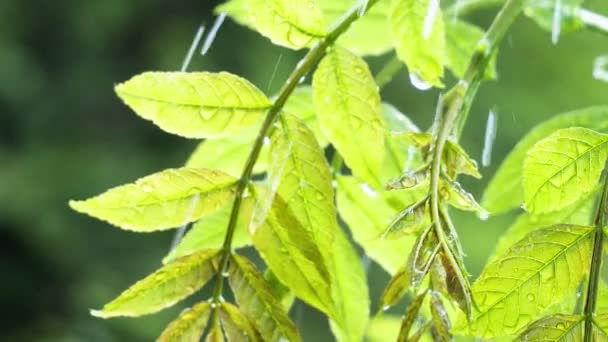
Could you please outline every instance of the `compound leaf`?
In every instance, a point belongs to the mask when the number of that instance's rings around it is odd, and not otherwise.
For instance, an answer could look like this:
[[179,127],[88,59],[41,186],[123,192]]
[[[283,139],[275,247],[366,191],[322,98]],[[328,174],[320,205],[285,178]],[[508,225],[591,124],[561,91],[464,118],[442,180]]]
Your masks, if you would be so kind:
[[98,196],[84,201],[71,201],[70,206],[77,211],[108,222],[123,229],[141,232],[148,232],[173,228],[195,221],[207,214],[217,211],[231,199],[236,185],[236,179],[222,172],[204,169],[182,168],[162,171],[140,179],[133,183],[113,188]]
[[390,13],[390,30],[397,55],[407,66],[411,75],[432,86],[443,87],[442,79],[446,60],[446,43],[443,18],[440,7],[433,8],[434,1],[429,0],[395,0]]
[[559,130],[537,143],[528,152],[524,164],[524,173],[525,209],[532,213],[544,213],[556,211],[574,203],[594,189],[605,166],[608,155],[608,135],[601,134],[585,128],[576,127]]
[[344,159],[347,165],[352,171],[354,175],[371,185],[379,187],[379,175],[382,167],[384,154],[384,133],[379,92],[369,69],[364,60],[341,47],[334,47],[321,62],[313,78],[313,88],[314,102],[323,132]]
[[144,119],[151,121],[164,131],[189,138],[214,138],[232,135],[244,128],[251,127],[262,120],[271,103],[261,91],[248,81],[240,77],[224,72],[217,73],[199,72],[186,73],[182,72],[146,72],[116,86],[115,90],[119,97],[133,110]]
[[211,302],[200,302],[180,314],[179,317],[168,325],[157,340],[157,342],[191,341],[199,341],[203,334],[208,322],[211,311]]
[[519,141],[502,163],[483,194],[482,206],[494,214],[505,212],[518,207],[524,202],[523,173],[522,167],[527,152],[532,146],[558,129],[576,126],[589,128],[601,132],[608,132],[608,106],[598,106],[560,114],[538,125]]
[[102,310],[91,310],[92,315],[102,318],[108,318],[121,316],[136,317],[157,312],[172,305],[194,293],[205,285],[215,273],[218,253],[216,250],[206,250],[176,260],[162,267],[162,268],[136,283],[111,302],[105,305]]
[[[472,287],[473,293],[478,309],[468,327],[468,334],[483,338],[491,338],[513,334],[541,315],[552,304],[558,302],[569,294],[575,291],[581,280],[588,271],[591,255],[594,228],[574,225],[557,225],[532,232],[512,247],[502,256],[487,266]],[[466,322],[461,322],[459,331],[466,326]]]
[[283,309],[281,305],[272,294],[272,292],[256,268],[254,264],[245,258],[234,254],[231,259],[229,270],[229,283],[231,288],[243,314],[250,320],[251,320],[261,335],[264,341],[279,341],[284,340],[297,342],[302,340],[294,324]]

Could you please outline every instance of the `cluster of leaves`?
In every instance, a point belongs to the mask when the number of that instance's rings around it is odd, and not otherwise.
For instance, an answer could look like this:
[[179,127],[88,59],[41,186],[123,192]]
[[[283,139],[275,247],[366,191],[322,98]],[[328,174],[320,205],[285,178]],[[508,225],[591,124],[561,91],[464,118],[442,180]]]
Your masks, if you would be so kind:
[[[449,206],[487,216],[486,210],[456,182],[459,174],[481,177],[476,164],[457,143],[457,134],[451,135],[438,155],[437,125],[426,134],[391,104],[382,102],[379,88],[363,57],[395,51],[418,87],[443,87],[445,67],[460,79],[484,42],[483,30],[458,18],[460,2],[444,4],[430,0],[357,1],[349,0],[230,0],[216,9],[278,44],[291,49],[310,49],[276,98],[270,98],[247,80],[227,72],[145,72],[116,87],[117,95],[140,116],[168,133],[203,140],[183,167],[161,171],[87,200],[70,202],[72,208],[126,230],[144,233],[193,225],[180,243],[163,259],[164,265],[93,314],[102,318],[149,315],[175,304],[200,290],[215,277],[213,297],[186,310],[161,333],[159,341],[195,341],[207,333],[207,340],[300,341],[300,334],[287,313],[296,297],[327,315],[333,333],[338,341],[361,341],[370,320],[370,302],[365,273],[358,254],[337,221],[340,216],[366,254],[393,276],[381,299],[381,308],[391,307],[409,292],[413,296],[398,334],[398,340],[451,339],[451,330],[488,338],[515,332],[546,311],[538,288],[533,312],[517,311],[516,319],[510,307],[521,305],[519,295],[533,290],[518,290],[541,278],[546,265],[570,267],[568,253],[577,253],[577,274],[570,272],[568,284],[540,282],[564,295],[583,280],[594,229],[586,226],[562,226],[526,237],[529,241],[508,251],[527,256],[507,256],[491,266],[473,286],[469,284],[460,243],[448,212]],[[584,170],[586,191],[573,191],[570,174],[552,178],[548,189],[539,177],[523,177],[525,181],[513,185],[513,191],[537,187],[545,189],[526,195],[526,209],[535,214],[567,211],[574,217],[585,208],[571,193],[587,198],[592,193],[606,153],[602,146],[586,157],[596,163]],[[542,254],[543,267],[533,263],[535,275],[512,282],[515,296],[497,296],[509,284],[501,281],[499,290],[491,288],[497,273],[510,272],[520,277],[522,268],[504,260],[529,258],[530,247],[553,243],[562,249]],[[525,147],[518,146],[492,185],[501,188],[500,177],[515,182],[513,167],[539,134]],[[529,2],[526,12],[540,22],[556,4]],[[251,245],[268,267],[264,273],[237,250]],[[511,235],[519,235],[538,221],[554,219],[555,214],[525,219],[531,223]],[[493,210],[504,205],[490,189],[485,204]],[[537,174],[547,156],[540,149],[536,157],[541,163],[526,168],[526,173]],[[223,300],[224,277],[232,290],[235,305]],[[494,60],[480,69],[485,78],[495,78]],[[319,62],[309,86],[298,82]],[[555,316],[569,326],[579,324],[576,316]],[[464,313],[460,330],[451,327],[458,310]],[[582,132],[582,136],[596,144],[605,136]],[[493,1],[468,1],[473,6]],[[463,95],[453,91],[445,100]],[[435,161],[439,167],[438,175],[431,170]],[[430,311],[419,311],[428,300]],[[421,324],[418,316],[431,318]],[[326,153],[333,156],[331,168]],[[443,116],[441,103],[437,115]]]

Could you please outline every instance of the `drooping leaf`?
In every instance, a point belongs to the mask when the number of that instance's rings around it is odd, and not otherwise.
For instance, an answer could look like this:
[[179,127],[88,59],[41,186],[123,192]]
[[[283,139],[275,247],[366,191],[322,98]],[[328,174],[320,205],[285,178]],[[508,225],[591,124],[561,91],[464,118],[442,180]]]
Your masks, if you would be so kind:
[[574,225],[557,225],[532,232],[512,247],[501,257],[487,266],[472,287],[477,309],[467,331],[466,323],[461,321],[458,331],[482,338],[491,338],[513,334],[541,315],[549,306],[575,291],[580,281],[588,271],[591,255],[594,228]]
[[[220,249],[223,244],[232,209],[232,205],[226,205],[224,208],[214,213],[205,216],[195,223],[183,238],[177,247],[173,250],[163,259],[163,264],[176,259],[199,251],[205,249]],[[242,203],[238,221],[235,230],[232,242],[232,248],[237,249],[251,244],[251,239],[249,235],[248,229],[252,216],[252,212],[254,204],[253,198],[245,198]]]
[[219,326],[219,322],[213,322],[213,323],[205,339],[205,342],[224,342],[225,340],[223,332],[220,325]]
[[211,311],[211,302],[200,302],[180,314],[179,317],[168,325],[157,340],[157,342],[172,342],[181,341],[185,342],[192,341],[199,341],[203,334],[208,322]]
[[311,86],[301,86],[296,88],[283,107],[283,112],[300,118],[304,123],[313,133],[317,141],[322,148],[326,147],[329,143],[321,130],[320,124],[318,120],[313,101],[313,91]]
[[558,342],[583,341],[584,329],[584,316],[577,316],[561,314],[557,314],[551,316],[545,317],[529,325],[524,332],[520,334],[517,340],[529,342],[552,341]]
[[180,169],[169,169],[140,179],[133,183],[113,188],[100,195],[84,201],[70,201],[70,206],[77,211],[108,222],[123,229],[141,232],[148,232],[173,228],[195,221],[206,214],[211,213],[219,209],[231,199],[236,183],[236,179],[221,172],[212,170],[184,168]]
[[265,282],[262,276],[251,262],[243,257],[234,254],[231,259],[229,270],[229,283],[232,290],[241,310],[246,317],[253,322],[255,326],[261,335],[264,341],[278,341],[285,340],[298,342],[302,341],[295,325],[290,319],[279,303],[273,296],[271,290]]
[[[454,74],[457,78],[462,79],[472,57],[477,47],[477,43],[484,35],[484,31],[476,26],[460,20],[446,20],[446,53],[446,65]],[[486,79],[494,79],[497,77],[496,70],[496,59],[494,55],[490,61],[488,66],[486,67],[485,76]]]
[[115,90],[120,98],[141,117],[152,122],[166,132],[190,138],[214,138],[227,136],[260,122],[271,104],[264,94],[250,82],[240,77],[224,72],[217,73],[199,72],[186,73],[180,72],[146,72],[132,78],[128,81],[117,85]]
[[270,167],[268,173],[268,179],[271,184],[278,184],[276,194],[286,201],[288,207],[300,225],[286,228],[292,230],[302,227],[312,239],[320,252],[326,259],[333,244],[334,235],[338,228],[337,224],[331,173],[324,154],[311,131],[301,120],[294,116],[284,114],[279,120],[280,128],[275,131],[271,138],[271,156],[279,156],[280,162],[274,162]]
[[[390,1],[381,1],[369,8],[365,15],[356,20],[342,36],[338,40],[338,44],[361,56],[372,55],[381,55],[393,49],[392,42],[389,34],[388,15],[390,8]],[[334,23],[355,5],[363,3],[358,0],[317,0],[324,14],[327,23]]]
[[501,213],[520,206],[524,201],[524,191],[522,177],[524,160],[527,152],[532,146],[558,129],[576,126],[581,127],[586,127],[601,132],[608,132],[608,106],[600,106],[577,110],[557,115],[533,128],[527,135],[523,137],[504,160],[493,178],[486,189],[483,196],[482,205],[490,211],[495,214]]
[[390,31],[398,56],[408,67],[410,74],[427,84],[437,87],[443,87],[442,79],[444,72],[444,66],[446,62],[446,44],[443,19],[440,7],[432,8],[433,0],[394,0],[390,14]]
[[263,340],[259,333],[251,321],[235,306],[226,302],[222,302],[220,309],[220,314],[222,326],[229,342],[262,342]]
[[428,290],[424,290],[423,292],[417,295],[409,305],[407,310],[403,318],[398,337],[397,342],[404,342],[409,341],[409,333],[414,324],[420,308],[422,305],[427,294]]
[[351,244],[347,236],[339,229],[336,234],[332,251],[331,266],[331,275],[332,297],[335,310],[335,317],[330,321],[332,331],[338,342],[357,342],[362,340],[369,321],[370,302],[366,276],[358,254]]
[[322,254],[309,233],[297,219],[291,210],[280,196],[276,195],[268,211],[265,221],[253,233],[252,239],[255,247],[260,253],[268,266],[275,274],[279,280],[293,291],[295,295],[314,307],[328,314],[332,314],[332,304],[329,272]]
[[402,238],[397,240],[382,240],[381,236],[393,218],[410,203],[417,201],[425,194],[421,192],[376,192],[352,176],[340,176],[336,179],[338,184],[337,191],[337,204],[340,215],[347,224],[356,242],[363,247],[367,255],[383,267],[389,274],[394,274],[404,262],[404,251],[410,251],[415,241],[415,236]]
[[325,36],[326,31],[323,14],[317,5],[315,0],[299,1],[301,0],[248,0],[248,6],[250,17],[250,21],[257,31],[269,39],[275,44],[294,49],[299,49],[310,46],[317,40]]
[[447,342],[452,340],[452,337],[449,331],[451,324],[449,316],[440,293],[435,291],[431,291],[430,296],[430,307],[432,319],[433,323],[434,323],[431,331],[433,335],[435,341],[440,341]]
[[380,188],[378,180],[384,157],[384,134],[379,93],[367,64],[362,59],[342,47],[334,47],[321,62],[313,78],[313,93],[315,106],[323,132],[344,159],[348,167],[352,169],[354,175],[371,185]]
[[605,166],[608,155],[608,135],[601,134],[585,128],[568,128],[557,131],[533,146],[528,152],[524,164],[524,177],[523,182],[525,194],[525,209],[530,212],[538,214],[556,211],[574,203],[582,197],[592,191],[597,184],[601,173]]
[[447,179],[443,179],[440,186],[440,192],[443,198],[447,200],[452,206],[461,210],[475,212],[481,217],[485,217],[488,215],[486,210],[477,202],[473,195],[468,192],[457,182]]
[[91,310],[92,315],[102,318],[108,318],[121,316],[136,317],[157,312],[174,304],[190,295],[204,286],[216,272],[215,264],[218,254],[216,250],[206,250],[176,260],[162,267],[162,268],[136,283],[111,302],[105,305],[102,310]]
[[550,32],[554,31],[554,22],[556,14],[556,10],[559,11],[558,17],[559,23],[559,30],[562,32],[571,32],[583,28],[584,25],[576,14],[577,11],[581,6],[584,0],[528,0],[524,8],[524,13],[538,24],[542,28]]

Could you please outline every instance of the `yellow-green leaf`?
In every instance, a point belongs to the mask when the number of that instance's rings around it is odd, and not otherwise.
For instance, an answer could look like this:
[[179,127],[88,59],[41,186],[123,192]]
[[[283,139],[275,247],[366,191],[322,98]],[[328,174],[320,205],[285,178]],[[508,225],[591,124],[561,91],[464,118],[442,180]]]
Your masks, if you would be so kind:
[[[390,8],[390,1],[381,1],[368,9],[365,15],[356,20],[345,33],[340,36],[337,43],[348,49],[360,56],[371,55],[381,55],[393,49],[392,42],[389,34],[388,15]],[[317,0],[321,8],[328,23],[336,22],[356,4],[363,4],[358,0]]]
[[248,0],[229,0],[217,6],[214,10],[217,15],[224,13],[241,25],[254,29],[253,25],[250,20],[249,13]]
[[329,143],[321,130],[320,123],[319,123],[313,102],[313,91],[311,86],[301,86],[296,88],[283,107],[283,112],[293,115],[301,119],[305,124],[314,134],[317,141],[322,148],[326,147]]
[[278,301],[273,296],[271,290],[265,282],[262,276],[251,262],[243,257],[234,254],[231,259],[229,270],[229,283],[241,310],[246,317],[251,320],[260,333],[264,341],[282,341],[284,340],[296,342],[301,341],[300,337],[295,325],[290,319]]
[[401,138],[401,135],[410,132],[420,132],[420,130],[408,117],[392,105],[387,103],[382,103],[382,109],[384,125],[388,131],[385,140],[385,154],[383,166],[381,172],[380,181],[383,185],[389,182],[390,180],[400,176],[407,170],[411,170],[419,166],[422,161],[420,154],[412,143]]
[[398,336],[399,329],[401,324],[401,320],[398,316],[384,315],[378,315],[373,318],[370,323],[366,332],[366,341],[375,342],[396,341]]
[[213,324],[207,335],[206,339],[205,337],[205,342],[224,342],[225,340],[223,332],[220,325],[219,326],[219,322],[213,322]]
[[168,325],[157,340],[157,342],[182,342],[199,341],[203,334],[208,322],[211,311],[211,302],[201,302],[181,313],[178,318]]
[[428,290],[424,290],[423,292],[417,295],[409,305],[405,314],[402,319],[402,321],[398,337],[398,342],[404,342],[409,341],[408,337],[411,329],[414,325],[420,308],[422,305],[427,294]]
[[[195,223],[183,238],[177,247],[173,250],[163,259],[163,264],[181,257],[206,249],[219,249],[222,247],[233,206],[229,203],[220,210],[216,212],[205,216]],[[231,245],[234,250],[251,244],[251,238],[249,234],[248,229],[251,220],[254,204],[253,198],[245,198],[241,205],[240,212]]]
[[394,217],[409,204],[418,200],[425,195],[422,191],[408,192],[376,192],[352,176],[338,176],[337,181],[337,204],[340,215],[347,224],[356,242],[363,247],[367,255],[391,274],[395,273],[404,262],[407,251],[411,250],[415,240],[415,236],[382,240],[382,235]]
[[[476,26],[460,20],[446,20],[446,40],[447,44],[446,49],[446,65],[453,73],[459,79],[463,78],[464,74],[477,47],[477,43],[484,35],[484,31]],[[497,77],[496,70],[496,53],[491,59],[488,66],[486,67],[485,76],[486,79],[494,79]]]
[[259,333],[251,321],[235,306],[229,303],[225,302],[221,304],[220,311],[221,323],[228,340],[232,342],[262,342],[263,340]]
[[583,341],[584,329],[584,317],[582,316],[567,315],[563,314],[558,314],[546,317],[545,317],[529,325],[524,332],[520,334],[517,340],[524,342],[539,342],[543,341],[568,342]]
[[317,40],[325,36],[326,30],[322,12],[317,5],[315,0],[248,0],[248,4],[251,22],[258,32],[268,38],[275,44],[294,49],[298,49],[310,46]]
[[528,151],[524,164],[524,173],[525,209],[530,212],[539,214],[556,211],[574,203],[594,189],[605,166],[608,155],[608,135],[601,134],[588,129],[575,127],[559,130],[536,144]]
[[123,229],[141,232],[148,232],[173,228],[195,221],[207,214],[217,211],[231,200],[237,179],[218,171],[203,169],[182,168],[180,169],[169,169],[140,179],[133,183],[113,188],[98,196],[84,201],[71,201],[70,206],[77,211],[108,222]]
[[263,116],[272,104],[261,91],[248,81],[240,77],[224,72],[217,73],[199,72],[188,73],[178,72],[146,72],[116,86],[116,92],[123,101],[141,117],[152,122],[166,132],[190,138],[213,138],[231,135],[245,128],[250,127],[263,120]]
[[369,69],[364,60],[341,47],[334,47],[321,62],[313,78],[313,86],[314,102],[323,132],[344,159],[348,167],[352,170],[353,174],[374,187],[380,187],[379,178],[384,156],[384,133],[379,92]]
[[598,106],[574,111],[557,115],[533,128],[527,135],[523,137],[504,160],[493,178],[486,189],[483,196],[482,205],[490,211],[495,214],[501,213],[520,206],[524,201],[524,191],[522,179],[524,160],[527,152],[532,146],[558,129],[576,126],[590,128],[602,132],[608,132],[608,106]]
[[558,225],[534,231],[512,247],[501,257],[487,266],[472,287],[477,309],[467,331],[465,322],[461,322],[458,330],[482,338],[491,338],[513,334],[540,316],[552,304],[558,302],[568,295],[575,292],[578,285],[589,269],[594,231],[593,227],[569,225]]
[[218,253],[214,250],[206,250],[176,260],[162,267],[162,268],[136,283],[111,302],[105,305],[102,310],[91,310],[92,315],[102,318],[108,318],[121,316],[134,317],[154,313],[171,306],[202,288],[215,273]]
[[390,31],[398,56],[408,67],[410,75],[429,85],[437,87],[443,87],[442,78],[443,77],[446,52],[446,43],[443,18],[437,2],[437,8],[433,8],[434,1],[428,0],[394,0],[390,14]]

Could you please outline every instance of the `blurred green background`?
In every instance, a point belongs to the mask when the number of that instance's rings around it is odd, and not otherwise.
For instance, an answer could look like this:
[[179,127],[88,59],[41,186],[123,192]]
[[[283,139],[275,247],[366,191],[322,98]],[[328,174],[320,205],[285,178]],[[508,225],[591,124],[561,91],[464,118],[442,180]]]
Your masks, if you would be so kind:
[[[143,319],[98,320],[88,315],[88,308],[98,308],[138,279],[157,268],[170,243],[172,232],[141,235],[122,231],[69,210],[67,200],[90,197],[112,187],[165,168],[180,166],[197,143],[165,134],[150,123],[139,119],[113,95],[113,85],[146,70],[178,70],[200,22],[213,23],[212,9],[219,1],[145,1],[141,0],[59,1],[0,0],[0,245],[0,329],[3,341],[151,341],[184,305]],[[589,32],[564,34],[557,45],[552,45],[550,35],[523,17],[503,42],[498,61],[499,81],[483,85],[462,139],[465,147],[477,159],[481,155],[486,118],[491,107],[498,111],[498,133],[491,166],[482,170],[486,178],[480,182],[466,179],[464,185],[478,195],[506,153],[531,126],[557,113],[583,107],[608,103],[608,84],[592,79],[593,58],[608,53],[608,37]],[[227,20],[207,56],[195,55],[190,70],[228,71],[244,76],[269,94],[275,92],[303,54],[272,46],[268,40]],[[499,236],[515,215],[511,214],[481,222],[473,216],[455,213],[470,270],[476,277]],[[437,92],[421,92],[410,86],[406,72],[402,70],[382,95],[424,128],[431,123]],[[294,314],[302,327],[305,340],[330,340],[326,322],[312,310],[297,306]],[[377,298],[388,277],[374,264],[369,273],[372,297]],[[476,13],[469,19],[486,27],[496,11],[486,10]],[[586,7],[608,14],[606,0],[588,1]],[[371,69],[377,71],[390,56],[370,58]],[[280,55],[275,81],[269,78]]]

